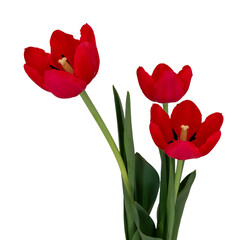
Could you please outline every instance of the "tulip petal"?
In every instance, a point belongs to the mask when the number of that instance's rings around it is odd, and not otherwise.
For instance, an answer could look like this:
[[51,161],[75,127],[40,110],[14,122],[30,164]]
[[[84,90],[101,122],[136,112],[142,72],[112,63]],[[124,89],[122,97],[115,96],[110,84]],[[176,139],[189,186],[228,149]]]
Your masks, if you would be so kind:
[[137,70],[137,76],[139,84],[142,90],[142,91],[146,97],[152,101],[156,101],[155,100],[152,90],[153,92],[153,78],[141,67],[140,66]]
[[172,129],[171,122],[168,115],[162,108],[162,107],[157,104],[153,104],[151,108],[151,123],[153,123],[157,125],[158,126],[165,141],[167,143],[174,140],[173,135]]
[[28,76],[40,87],[45,90],[46,90],[44,86],[44,78],[36,69],[29,66],[30,65],[25,64],[24,67],[24,69]]
[[42,76],[44,75],[44,71],[50,69],[51,69],[50,66],[52,63],[50,54],[45,52],[43,49],[33,47],[29,47],[25,49],[24,53],[24,57],[27,65],[33,69],[34,69]]
[[174,141],[174,142],[169,144],[167,148],[164,150],[166,154],[170,157],[175,158],[179,160],[185,160],[194,158],[198,158],[202,156],[202,155],[199,150],[192,142],[179,140],[178,141]]
[[80,40],[82,42],[89,42],[95,45],[96,47],[96,42],[94,32],[92,28],[87,24],[86,24],[82,26],[80,32],[81,35]]
[[177,76],[175,72],[168,66],[165,64],[159,64],[155,69],[152,75],[154,81],[153,94],[157,102],[164,103],[173,102],[177,101],[182,97],[183,93],[183,84],[179,81],[177,80]]
[[91,81],[96,75],[98,71],[100,62],[98,52],[96,46],[94,46],[94,44],[87,42],[82,42],[77,48],[76,50],[74,60],[75,58],[74,67],[74,74],[84,80],[87,84],[91,82]]
[[58,60],[65,56],[72,67],[74,66],[74,56],[76,48],[80,43],[80,41],[75,39],[74,38],[72,35],[65,33],[59,30],[57,30],[52,33],[50,41],[51,51],[51,55],[55,63],[58,63]]
[[166,148],[168,144],[165,140],[160,129],[155,123],[151,122],[149,128],[150,128],[150,132],[153,140],[157,147],[163,150]]
[[152,74],[152,77],[155,82],[157,82],[165,73],[169,71],[170,72],[174,73],[174,72],[168,65],[161,63],[162,64],[158,64],[155,68]]
[[181,126],[184,125],[190,126],[189,127],[187,134],[187,140],[189,140],[194,133],[197,132],[201,124],[202,118],[201,112],[198,108],[193,102],[189,100],[185,100],[176,106],[172,112],[171,116],[172,126],[176,133],[179,138],[180,136],[181,130]]
[[221,136],[221,132],[220,131],[216,131],[218,132],[215,132],[209,137],[208,138],[204,144],[200,146],[200,151],[202,155],[203,156],[209,153],[215,146],[219,140]]
[[61,71],[55,70],[49,70],[45,72],[44,77],[44,85],[47,90],[51,92],[56,96],[60,98],[69,98],[74,97],[81,93],[86,87],[86,82],[76,77],[72,74],[68,72]]
[[207,141],[208,137],[212,135],[215,132],[219,131],[222,125],[223,121],[223,115],[220,113],[214,113],[210,115],[209,115],[201,125],[196,135],[196,140],[194,140],[194,144],[198,146],[199,147]]
[[190,67],[190,66],[187,65],[182,68],[182,69],[178,74],[179,78],[180,76],[180,80],[183,84],[184,88],[183,87],[184,92],[184,96],[185,94],[189,88],[189,87],[191,80],[193,73],[192,75],[192,71]]
[[184,84],[181,80],[181,79],[170,67],[165,64],[159,64],[155,69],[152,75],[152,77],[154,81],[153,90],[153,94],[157,102],[164,103],[175,102],[182,98],[185,93],[184,88]]

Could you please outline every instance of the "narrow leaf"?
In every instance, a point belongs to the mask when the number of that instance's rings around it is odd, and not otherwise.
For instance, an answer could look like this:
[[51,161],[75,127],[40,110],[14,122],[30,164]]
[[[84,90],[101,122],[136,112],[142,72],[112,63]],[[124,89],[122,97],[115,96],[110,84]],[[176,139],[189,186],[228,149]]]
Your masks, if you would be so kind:
[[161,175],[160,188],[159,203],[157,211],[157,236],[159,237],[163,237],[165,234],[165,227],[167,211],[167,201],[168,191],[169,171],[169,157],[165,154],[163,150],[159,149],[161,160]]
[[142,156],[138,153],[136,153],[135,157],[136,181],[136,198],[138,203],[149,213],[150,213],[152,209],[157,196],[158,191],[159,187],[159,177],[157,172]]
[[161,238],[157,238],[155,237],[156,233],[155,226],[153,221],[149,215],[146,211],[139,203],[135,202],[133,202],[132,205],[133,213],[135,222],[140,236],[142,240],[162,240]]
[[[125,121],[124,117],[124,113],[120,97],[114,86],[113,89],[115,105],[117,120],[118,133],[119,143],[120,152],[124,162],[124,163],[127,168],[126,153],[125,155],[124,136],[124,121]],[[134,234],[135,234],[136,228],[132,214],[131,209],[129,197],[128,198],[127,192],[123,183],[124,201],[124,228],[125,232],[126,240],[131,240]]]
[[166,240],[171,240],[171,237],[173,232],[175,213],[175,199],[174,195],[175,195],[174,189],[175,167],[174,159],[170,158],[169,163],[169,178],[168,187],[167,206],[167,211],[166,234]]
[[119,147],[121,154],[122,157],[124,161],[126,167],[125,151],[124,148],[124,113],[122,105],[121,100],[117,91],[115,87],[113,86],[114,99],[116,112],[117,120],[118,135],[119,141]]
[[175,219],[173,232],[172,239],[170,240],[176,240],[177,238],[178,233],[181,220],[185,205],[186,202],[191,188],[196,176],[196,171],[193,171],[193,172],[187,175],[181,183],[180,186],[178,196],[176,202],[175,215]]
[[133,240],[141,240],[141,238],[138,230],[137,230],[134,235],[132,239]]
[[131,205],[131,202],[127,192],[123,184],[124,200],[124,208],[125,212],[124,213],[124,217],[126,217],[126,219],[124,219],[124,222],[128,224],[126,226],[125,224],[126,235],[128,238],[130,240],[132,239],[136,231],[136,226],[134,222],[134,218]]
[[130,97],[129,92],[127,93],[126,102],[125,118],[124,133],[124,143],[126,156],[127,164],[127,168],[128,176],[131,188],[132,194],[134,194],[135,190],[135,156],[134,149],[133,136],[132,129],[131,116],[131,112]]

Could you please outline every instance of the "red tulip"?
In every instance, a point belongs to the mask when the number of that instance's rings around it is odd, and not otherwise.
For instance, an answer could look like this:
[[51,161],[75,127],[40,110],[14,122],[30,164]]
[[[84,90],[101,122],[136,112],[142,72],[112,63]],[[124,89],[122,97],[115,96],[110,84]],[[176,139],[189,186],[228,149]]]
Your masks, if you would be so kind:
[[169,156],[179,160],[183,160],[202,157],[211,151],[217,143],[221,135],[220,129],[223,122],[223,117],[221,113],[214,113],[208,116],[204,122],[202,122],[202,116],[200,111],[196,105],[192,101],[186,100],[177,105],[172,112],[171,117],[157,104],[153,104],[151,111],[151,116],[150,129],[151,135],[156,145],[161,149]]
[[51,36],[50,42],[51,50],[51,54],[47,53],[42,49],[31,47],[25,48],[24,56],[26,63],[24,68],[29,77],[39,86],[45,90],[50,92],[60,98],[67,98],[74,97],[81,93],[96,75],[99,68],[99,58],[94,33],[91,27],[87,24],[82,26],[80,31],[81,35],[80,40],[74,39],[72,35],[63,32],[59,30],[54,31]]
[[162,103],[166,103],[175,102],[179,100],[184,96],[187,91],[189,87],[192,76],[192,69],[188,66],[184,66],[181,71],[177,74],[168,66],[165,64],[158,64],[154,70],[151,77],[141,66],[137,70],[137,75],[140,86],[145,96],[152,101]]

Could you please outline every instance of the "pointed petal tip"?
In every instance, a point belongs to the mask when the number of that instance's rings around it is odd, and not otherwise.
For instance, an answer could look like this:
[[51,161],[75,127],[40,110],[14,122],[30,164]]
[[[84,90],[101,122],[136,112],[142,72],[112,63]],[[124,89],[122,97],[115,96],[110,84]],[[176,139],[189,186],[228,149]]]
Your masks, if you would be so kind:
[[93,30],[91,26],[90,25],[86,23],[86,24],[83,25],[80,30],[81,38],[80,36],[80,41],[83,42],[89,42],[95,45],[96,45],[95,35]]
[[142,74],[142,72],[145,72],[144,68],[140,66],[137,68],[137,72],[136,70],[137,77],[140,77],[138,76]]

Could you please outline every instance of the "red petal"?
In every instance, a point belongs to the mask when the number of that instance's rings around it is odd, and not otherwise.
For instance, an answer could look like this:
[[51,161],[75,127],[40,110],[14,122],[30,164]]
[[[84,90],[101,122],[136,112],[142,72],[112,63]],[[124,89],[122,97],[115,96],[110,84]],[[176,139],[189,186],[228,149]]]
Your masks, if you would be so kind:
[[174,141],[174,142],[169,144],[167,148],[164,150],[166,154],[170,157],[175,158],[179,160],[185,160],[194,158],[198,158],[202,156],[202,155],[199,150],[192,142],[179,140],[178,141]]
[[98,53],[97,49],[94,45],[94,44],[87,42],[82,42],[77,48],[76,50],[74,60],[75,58],[74,67],[74,74],[84,80],[88,84],[90,83],[92,79],[96,76],[97,73],[99,68],[99,62],[100,62]]
[[206,141],[205,144],[204,144],[200,147],[200,151],[203,156],[209,153],[215,146],[219,140],[221,136],[221,132],[220,131],[216,131],[218,132],[214,132]]
[[81,35],[80,41],[83,42],[89,42],[95,45],[96,47],[96,42],[94,32],[92,28],[87,24],[86,24],[84,25],[83,25],[80,31]]
[[48,69],[50,69],[51,59],[51,58],[50,54],[39,48],[31,47],[29,47],[25,49],[24,53],[24,57],[27,65],[32,68],[34,69],[42,76],[44,75],[44,71]]
[[206,119],[201,125],[198,131],[196,136],[196,140],[194,140],[194,144],[198,146],[199,147],[203,144],[205,143],[209,136],[213,134],[215,132],[219,131],[222,125],[223,121],[223,115],[220,113],[214,113],[210,115],[206,118]]
[[167,143],[164,138],[164,137],[161,132],[161,131],[157,125],[155,123],[151,122],[150,125],[150,132],[153,140],[157,147],[158,147],[163,150],[167,147],[168,144]]
[[44,79],[45,81],[44,85],[47,90],[51,92],[56,96],[60,98],[69,98],[74,97],[81,93],[86,87],[86,83],[72,74],[68,72],[61,71],[55,70],[49,70],[45,72]]
[[152,74],[153,79],[156,83],[162,76],[163,75],[167,72],[167,71],[175,73],[173,71],[168,65],[164,64],[158,64],[154,70]]
[[155,101],[154,97],[152,93],[153,89],[153,80],[151,76],[141,67],[140,66],[137,70],[137,76],[139,84],[142,90],[142,91],[146,97],[152,101]]
[[192,71],[190,67],[191,66],[185,65],[187,66],[184,66],[180,72],[179,71],[178,75],[180,78],[180,79],[184,86],[184,94],[186,93],[189,87],[191,80],[193,73],[192,75]]
[[170,67],[165,64],[159,64],[155,69],[152,75],[153,81],[154,79],[154,84],[153,95],[157,102],[164,103],[175,102],[182,98],[186,92],[185,89],[185,83],[180,76],[177,75]]
[[167,143],[173,140],[173,134],[172,129],[171,122],[167,113],[157,104],[153,104],[151,108],[151,123],[153,123],[157,125],[158,126],[165,141]]
[[59,30],[57,30],[52,33],[50,41],[51,50],[51,54],[53,59],[53,61],[57,63],[59,59],[62,59],[62,55],[65,56],[72,67],[74,66],[74,56],[76,48],[80,43],[80,41],[75,39],[74,38],[72,35],[65,33]]
[[200,111],[196,105],[191,101],[190,100],[185,100],[176,106],[173,111],[171,115],[172,126],[176,133],[179,138],[180,136],[181,130],[181,126],[184,125],[190,126],[189,127],[187,134],[187,140],[196,132],[197,132],[201,124],[202,116]]
[[28,76],[40,87],[45,90],[46,90],[44,86],[44,78],[36,69],[29,66],[30,65],[25,64],[24,67],[24,69]]

